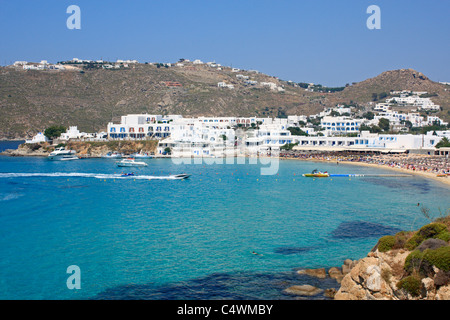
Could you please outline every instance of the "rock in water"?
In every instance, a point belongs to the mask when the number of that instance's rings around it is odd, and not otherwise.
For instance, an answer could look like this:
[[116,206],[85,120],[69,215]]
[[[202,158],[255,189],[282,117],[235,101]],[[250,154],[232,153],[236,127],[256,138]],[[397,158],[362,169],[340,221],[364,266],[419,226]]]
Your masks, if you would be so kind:
[[285,293],[303,296],[314,296],[324,291],[322,289],[309,285],[294,285],[284,290]]
[[326,272],[324,268],[320,268],[318,269],[306,269],[297,271],[298,274],[304,274],[312,276],[323,279],[324,278],[326,278]]

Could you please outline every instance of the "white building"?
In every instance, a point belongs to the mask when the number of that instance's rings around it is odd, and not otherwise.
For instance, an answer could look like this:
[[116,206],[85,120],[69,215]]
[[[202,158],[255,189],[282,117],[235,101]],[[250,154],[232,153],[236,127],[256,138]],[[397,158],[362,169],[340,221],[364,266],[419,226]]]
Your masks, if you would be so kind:
[[47,137],[41,132],[39,132],[31,139],[27,139],[25,142],[25,143],[30,144],[45,142],[47,142],[49,141]]
[[355,119],[348,117],[336,117],[326,116],[321,119],[321,127],[325,130],[324,134],[328,136],[333,135],[343,135],[347,134],[358,133],[361,125],[364,120],[362,119]]
[[427,125],[431,126],[432,125],[437,124],[443,126],[444,126],[448,125],[448,122],[444,122],[443,120],[436,116],[427,116],[427,120],[426,121]]
[[161,139],[170,136],[171,128],[169,124],[174,119],[163,119],[163,115],[135,114],[123,116],[122,115],[120,123],[117,124],[110,122],[107,126],[108,139],[128,140],[129,139]]
[[220,88],[223,88],[234,89],[234,85],[232,84],[227,84],[227,83],[223,81],[224,82],[220,82],[216,85]]
[[[440,110],[440,106],[433,103],[430,98],[422,98],[417,95],[409,95],[403,94],[399,97],[394,97],[386,100],[387,103],[396,103],[401,106],[405,106],[409,105],[412,106],[417,107],[418,110],[433,110],[437,111]],[[425,92],[418,92],[421,94],[427,93]]]
[[60,140],[67,141],[70,139],[79,139],[86,135],[86,133],[82,133],[78,130],[77,126],[70,126],[66,131],[65,133],[61,133],[60,138]]
[[309,151],[313,150],[318,151],[363,151],[372,152],[372,151],[385,153],[390,152],[405,152],[409,150],[432,149],[439,142],[441,138],[430,134],[424,135],[419,135],[405,134],[401,135],[391,134],[372,134],[367,131],[363,131],[356,137],[344,137],[332,136],[312,137],[294,136],[294,141],[299,144],[293,149],[299,151]]

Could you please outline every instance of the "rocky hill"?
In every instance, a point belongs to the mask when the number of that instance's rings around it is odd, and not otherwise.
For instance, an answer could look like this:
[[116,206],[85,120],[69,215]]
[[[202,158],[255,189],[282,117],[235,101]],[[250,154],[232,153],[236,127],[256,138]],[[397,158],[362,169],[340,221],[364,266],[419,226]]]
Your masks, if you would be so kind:
[[375,248],[370,252],[366,258],[361,259],[341,281],[341,287],[334,298],[338,300],[450,300],[450,218],[446,217],[424,226],[416,232],[401,232],[393,236],[382,237]]
[[[450,93],[444,85],[432,81],[420,73],[410,69],[384,72],[377,77],[349,86],[342,91],[331,93],[308,92],[303,88],[264,74],[243,70],[234,73],[230,68],[224,67],[220,70],[204,65],[194,65],[166,68],[160,65],[142,64],[131,64],[129,68],[121,68],[116,70],[75,68],[63,71],[53,70],[25,70],[11,66],[0,68],[0,139],[22,139],[46,128],[51,125],[77,125],[81,131],[92,132],[106,129],[107,123],[125,114],[135,113],[178,114],[185,116],[238,116],[281,117],[291,114],[314,114],[338,103],[355,103],[362,104],[372,101],[372,94],[404,89],[425,91],[437,94],[432,99],[445,109],[438,114],[448,119],[450,107]],[[280,91],[261,86],[260,82],[270,82],[286,90]],[[236,77],[239,73],[249,79],[259,81],[257,85],[246,84],[243,79]],[[217,83],[222,81],[234,85],[234,89],[218,88]]]

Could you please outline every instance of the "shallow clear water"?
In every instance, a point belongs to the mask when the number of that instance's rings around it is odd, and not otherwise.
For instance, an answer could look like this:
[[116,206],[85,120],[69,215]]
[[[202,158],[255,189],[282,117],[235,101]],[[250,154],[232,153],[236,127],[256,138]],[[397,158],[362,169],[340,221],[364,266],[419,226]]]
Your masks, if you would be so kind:
[[[398,178],[390,177],[327,178],[319,179],[303,178],[301,174],[316,168],[334,173],[394,173],[389,170],[339,164],[296,161],[281,161],[277,175],[260,176],[261,165],[247,164],[175,164],[169,159],[150,159],[148,167],[130,170],[145,176],[163,176],[179,173],[193,174],[189,180],[151,180],[117,176],[124,170],[116,167],[113,160],[98,159],[58,162],[40,158],[17,158],[0,156],[0,299],[7,299],[143,299],[291,299],[281,291],[291,284],[316,284],[314,279],[294,275],[293,269],[340,266],[344,260],[364,257],[382,235],[417,228],[428,221],[420,213],[418,203],[427,206],[435,217],[450,206],[449,191],[436,182],[417,177]],[[68,290],[66,268],[75,264],[81,268],[81,290]]]

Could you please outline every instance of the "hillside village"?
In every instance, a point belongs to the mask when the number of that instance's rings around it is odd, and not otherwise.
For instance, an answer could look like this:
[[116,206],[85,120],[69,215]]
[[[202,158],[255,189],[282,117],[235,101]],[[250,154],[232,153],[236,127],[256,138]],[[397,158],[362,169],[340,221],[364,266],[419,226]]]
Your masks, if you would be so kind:
[[[435,147],[443,138],[450,139],[448,124],[437,117],[429,117],[425,119],[415,113],[401,114],[392,111],[382,103],[374,106],[373,111],[369,111],[361,117],[357,117],[352,107],[338,106],[310,116],[300,115],[287,116],[287,118],[231,117],[184,117],[180,115],[167,115],[133,114],[121,116],[120,121],[108,123],[106,131],[95,133],[80,132],[76,126],[71,126],[56,139],[58,143],[66,143],[71,140],[90,141],[103,141],[158,140],[157,156],[169,154],[175,157],[220,157],[240,155],[268,155],[279,154],[280,150],[289,150],[293,148],[305,151],[342,151],[400,153],[409,152],[435,155]],[[41,132],[25,142],[30,144],[48,142],[48,138]],[[429,129],[421,134],[412,134],[410,130]]]
[[[43,59],[40,63],[17,61],[3,70],[4,79],[14,75],[13,87],[18,88],[19,80],[27,86],[35,86],[36,79],[43,79],[51,89],[45,97],[36,94],[24,101],[13,102],[13,107],[21,103],[28,104],[33,100],[50,103],[54,100],[73,101],[69,109],[75,108],[73,114],[55,106],[48,111],[45,105],[35,107],[45,113],[54,112],[39,123],[31,123],[36,118],[20,119],[22,123],[16,127],[33,127],[35,131],[27,129],[27,143],[38,143],[49,139],[43,133],[45,128],[54,125],[65,125],[68,130],[59,137],[58,141],[79,140],[99,141],[112,140],[159,140],[158,155],[169,152],[174,156],[220,156],[232,152],[238,144],[244,147],[247,153],[268,154],[291,148],[317,150],[321,148],[341,148],[355,150],[359,149],[389,152],[393,150],[433,153],[434,148],[442,139],[450,136],[446,114],[448,97],[447,84],[437,84],[413,70],[388,71],[371,80],[371,85],[354,93],[355,99],[347,102],[335,95],[344,95],[361,87],[369,80],[331,89],[315,83],[297,83],[262,74],[256,70],[243,70],[213,62],[183,59],[175,63],[139,62],[135,60],[118,59],[114,61],[73,59],[52,64]],[[399,77],[411,88],[423,87],[437,90],[429,92],[415,89],[385,90],[378,89],[370,94],[368,90],[375,87],[379,78],[387,77],[392,81]],[[104,104],[112,95],[117,99],[111,112],[109,106],[87,109],[77,104],[89,97],[96,100],[100,94]],[[126,84],[126,91],[116,81],[116,89],[108,84],[92,93],[78,93],[90,91],[91,87],[100,84],[98,77],[102,77],[105,82],[113,78]],[[125,83],[144,78],[150,85],[142,88],[134,95],[136,88]],[[96,122],[91,133],[79,132],[86,130],[86,117]],[[356,100],[362,91],[370,98],[362,102]],[[138,95],[142,95],[146,99],[133,102]],[[8,94],[8,98],[0,101],[4,105],[13,94]],[[144,102],[149,105],[139,108],[135,106]],[[445,101],[443,106],[434,102]],[[155,98],[160,100],[154,108]],[[85,75],[92,77],[84,80]],[[232,109],[226,109],[231,103]]]

